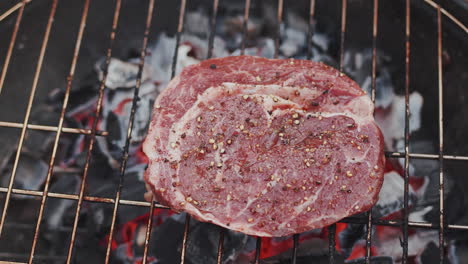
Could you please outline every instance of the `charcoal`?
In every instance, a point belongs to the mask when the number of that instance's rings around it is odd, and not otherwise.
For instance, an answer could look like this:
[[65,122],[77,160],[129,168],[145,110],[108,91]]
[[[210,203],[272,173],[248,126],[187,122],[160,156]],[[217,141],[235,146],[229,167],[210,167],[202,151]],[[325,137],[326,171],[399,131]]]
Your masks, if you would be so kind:
[[[86,194],[114,198],[121,175],[119,171],[125,145],[138,69],[140,50],[130,46],[128,55],[112,57],[108,72],[98,128],[109,133],[106,137],[97,136],[86,186]],[[142,200],[144,191],[143,175],[146,164],[141,152],[141,143],[145,137],[154,100],[170,81],[176,38],[163,32],[154,36],[156,41],[150,44],[143,72],[129,149],[129,154],[121,198],[131,200]],[[280,31],[281,36],[279,57],[307,58],[307,46],[310,42],[312,60],[321,61],[338,68],[339,27],[333,18],[319,18],[326,23],[317,24],[313,21],[311,39],[307,39],[308,23],[300,14],[285,8]],[[376,117],[385,135],[388,151],[404,151],[404,97],[397,93],[404,87],[395,80],[395,59],[378,48],[376,60]],[[437,160],[410,159],[410,221],[426,221],[439,224],[439,169]],[[87,255],[98,263],[104,258],[113,206],[109,204],[84,202],[80,215],[79,229],[74,256],[76,263],[88,263]],[[62,133],[49,191],[60,193],[76,193],[80,185],[82,169],[85,164],[90,136]],[[28,129],[15,180],[15,188],[39,190],[43,187],[55,133]],[[105,61],[102,56],[82,79],[73,86],[63,126],[90,129],[94,121],[99,86],[104,74]],[[120,206],[116,217],[115,246],[111,255],[111,263],[137,263],[143,255],[141,231],[146,227],[144,216],[148,209]],[[275,36],[277,32],[277,1],[252,1],[251,16],[247,25],[246,54],[273,58],[275,54]],[[184,213],[157,217],[151,235],[149,261],[153,263],[179,263],[185,217]],[[175,75],[183,68],[205,59],[208,53],[207,39],[210,27],[209,12],[187,10],[176,64]],[[231,2],[226,6],[220,5],[214,42],[213,57],[239,55],[243,36],[243,3]],[[445,166],[446,224],[468,224],[466,191],[461,183],[466,182],[465,165]],[[44,227],[47,232],[40,242],[49,242],[56,254],[63,252],[63,242],[69,238],[52,230],[69,230],[72,224],[76,201],[48,199],[44,215]],[[213,225],[192,220],[187,244],[186,263],[216,263],[219,228]],[[374,219],[394,215],[401,217],[403,205],[403,179],[400,169],[405,159],[400,159],[393,169],[387,173],[380,200],[373,210]],[[347,47],[344,54],[344,71],[370,94],[371,85],[372,49]],[[371,256],[371,263],[392,263],[401,256],[400,228],[386,227],[381,230],[373,229],[373,250],[381,256]],[[249,263],[255,251],[256,238],[225,230],[223,263]],[[303,233],[300,237],[308,237],[299,243],[297,263],[329,263],[328,242],[319,229]],[[410,235],[409,255],[425,263],[438,258],[438,233],[434,230],[415,229]],[[65,92],[65,86],[51,90],[45,102],[35,105],[30,124],[57,126]],[[339,250],[336,255],[337,263],[365,263],[363,258],[347,260],[354,248],[361,246],[366,232],[365,225],[349,224],[338,236]],[[410,135],[427,134],[422,120],[427,92],[421,90],[425,97],[415,91],[410,96]],[[449,243],[447,253],[451,263],[462,263],[466,256],[466,231],[446,230],[446,238],[454,241]],[[0,138],[3,147],[0,159],[1,184],[7,186],[17,142]],[[292,237],[270,239],[270,250],[276,255],[265,259],[262,263],[290,263],[291,248],[278,249],[282,242],[292,244]],[[410,151],[414,153],[436,153],[437,140],[424,138],[411,141]],[[467,121],[462,117],[466,111],[460,111],[449,104],[447,109],[455,111],[455,115],[449,115],[450,127],[454,131]],[[465,147],[458,148],[464,133],[457,132],[456,137],[447,139],[447,149],[456,146],[462,153]],[[124,226],[135,225],[137,233],[123,242]],[[452,66],[455,57],[444,50],[444,66]],[[413,186],[413,181],[422,181],[422,187]],[[20,202],[33,202],[28,199]]]
[[340,243],[342,256],[343,255],[347,259],[350,255],[356,242],[364,237],[365,231],[365,226],[360,224],[348,224],[346,228],[346,229],[339,233],[338,238]]
[[[379,256],[375,257],[374,256],[370,257],[370,264],[393,264],[394,262],[392,258],[390,257],[383,256]],[[362,264],[366,263],[365,259],[363,258],[358,258],[360,259],[356,259],[344,262],[347,264]]]

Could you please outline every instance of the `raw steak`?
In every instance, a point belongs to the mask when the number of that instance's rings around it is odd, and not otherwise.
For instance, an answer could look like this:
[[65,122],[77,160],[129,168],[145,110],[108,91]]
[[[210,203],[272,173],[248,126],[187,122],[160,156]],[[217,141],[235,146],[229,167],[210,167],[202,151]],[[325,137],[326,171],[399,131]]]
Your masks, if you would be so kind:
[[185,68],[181,74],[172,80],[166,89],[157,99],[148,135],[143,148],[149,159],[149,165],[144,178],[151,186],[157,201],[179,211],[186,211],[196,218],[248,234],[260,236],[283,236],[325,226],[348,216],[368,210],[376,202],[383,178],[384,161],[382,136],[372,117],[373,105],[365,93],[350,79],[329,66],[305,60],[273,60],[248,56],[237,56],[210,60]]

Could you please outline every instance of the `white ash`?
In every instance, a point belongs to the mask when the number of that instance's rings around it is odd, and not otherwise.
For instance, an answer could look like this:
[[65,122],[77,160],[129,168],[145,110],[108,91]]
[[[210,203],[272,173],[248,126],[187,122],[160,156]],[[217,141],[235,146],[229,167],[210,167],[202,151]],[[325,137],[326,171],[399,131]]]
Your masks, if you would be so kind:
[[[259,56],[267,58],[274,58],[275,48],[274,40],[270,38],[265,38],[259,41],[258,42],[258,46],[254,47],[250,47],[245,49],[244,54],[247,55],[255,56]],[[241,50],[237,49],[230,55],[236,56],[241,54]]]
[[[113,95],[109,96],[110,91],[106,91],[105,96],[105,102],[102,109],[102,120],[101,125],[103,130],[110,130],[114,128],[108,127],[109,115],[118,108],[122,114],[118,116],[120,127],[120,137],[111,143],[121,146],[125,145],[127,131],[129,123],[134,91],[125,89],[121,89],[117,92],[113,93]],[[134,125],[132,132],[132,141],[138,142],[143,140],[145,138],[145,134],[150,118],[152,108],[156,94],[155,86],[150,82],[146,82],[141,85],[139,95],[140,99],[138,102],[137,110],[135,114]]]
[[[384,174],[384,182],[382,188],[380,192],[378,201],[374,207],[373,211],[377,217],[382,217],[390,215],[399,211],[403,208],[404,200],[404,180],[401,175],[394,171],[392,171]],[[416,198],[413,188],[409,185],[409,206],[413,205]]]
[[[124,88],[131,88],[135,86],[135,82],[138,74],[139,68],[138,64],[129,62],[125,62],[115,58],[111,58],[108,67],[108,73],[105,84],[107,88],[111,89]],[[99,79],[103,79],[103,74],[102,68],[105,63],[105,59],[102,59],[96,63],[95,67],[98,73]],[[142,83],[150,78],[152,72],[149,66],[145,66],[142,72]]]
[[[44,215],[45,223],[48,230],[55,230],[59,228],[64,225],[67,218],[66,216],[75,214],[73,209],[76,204],[76,202],[72,200],[62,199],[49,199],[45,208]],[[80,186],[80,178],[79,174],[72,173],[74,174],[63,175],[57,178],[53,185],[51,187],[49,191],[59,193],[78,193]]]
[[328,51],[330,43],[330,39],[325,34],[317,32],[315,32],[312,37],[312,43],[313,43],[322,50],[326,52]]
[[210,29],[209,16],[202,11],[198,11],[194,12],[187,12],[185,16],[184,27],[185,32],[196,35],[200,37],[208,38],[207,37]]
[[[20,162],[18,164],[16,172],[15,183],[15,188],[31,190],[39,190],[43,185],[47,175],[48,168],[48,164],[44,161],[33,155],[26,153],[22,153]],[[8,186],[8,181],[10,177],[12,170],[12,162],[6,166],[6,167],[1,175],[2,175],[1,181],[3,186]],[[32,198],[30,197],[21,195],[17,198]]]
[[[354,80],[360,84],[361,88],[367,92],[370,96],[372,87],[371,79],[372,63],[372,49],[368,48],[363,50],[357,50],[353,49],[345,51],[344,56],[344,71],[351,76]],[[390,58],[377,49],[376,64],[376,85],[375,89],[376,95],[376,107],[386,108],[390,106],[394,99],[394,88],[389,70],[385,65],[390,62]]]
[[[430,230],[421,230],[413,234],[408,237],[408,256],[420,256],[421,254],[429,243],[434,243],[438,246],[438,231]],[[396,232],[396,233],[387,237],[387,239],[381,242],[377,249],[379,255],[389,256],[393,257],[394,263],[401,263],[402,250],[401,241],[401,232]]]
[[[405,121],[406,114],[405,109],[405,96],[394,96],[392,101],[387,110],[381,111],[377,110],[375,114],[376,120],[384,135],[385,144],[387,149],[391,151],[404,151]],[[409,106],[410,110],[409,127],[409,133],[419,130],[421,124],[421,112],[423,103],[423,99],[420,93],[414,92],[409,95]]]
[[[188,43],[192,46],[195,54],[195,58],[203,60],[207,58],[208,52],[208,42],[206,39],[202,39],[195,35],[189,34],[184,34],[181,38],[181,44]],[[225,57],[230,55],[226,47],[225,41],[221,38],[215,35],[213,44],[212,57]]]
[[430,211],[434,209],[433,206],[428,206],[419,211],[415,211],[409,214],[409,221],[416,222],[426,222],[425,217],[426,214],[430,212]]
[[282,43],[280,47],[280,50],[284,56],[289,57],[293,56],[299,52],[301,47],[306,43],[306,36],[303,31],[300,31],[296,29],[290,28],[288,28],[284,30]]
[[[309,27],[308,23],[303,17],[296,13],[288,10],[287,11],[285,14],[285,18],[284,20],[286,25],[287,23],[288,27],[290,27],[301,32],[306,33],[308,32]],[[315,25],[315,20],[314,23]]]

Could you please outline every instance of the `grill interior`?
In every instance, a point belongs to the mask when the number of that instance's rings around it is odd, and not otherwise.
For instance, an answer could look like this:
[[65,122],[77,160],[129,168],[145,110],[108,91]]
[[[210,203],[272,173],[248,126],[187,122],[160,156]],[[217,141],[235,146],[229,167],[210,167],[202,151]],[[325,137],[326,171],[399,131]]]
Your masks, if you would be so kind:
[[[163,3],[155,0],[128,2],[120,0],[110,1],[71,1],[67,4],[54,0],[44,2],[23,0],[11,2],[0,10],[0,32],[4,37],[1,42],[0,108],[0,132],[6,138],[11,135],[17,140],[13,169],[6,185],[0,188],[2,207],[0,223],[0,236],[13,225],[7,221],[13,206],[21,206],[20,202],[14,202],[14,196],[30,196],[38,199],[36,223],[32,223],[32,246],[27,245],[28,259],[6,254],[0,258],[17,263],[42,261],[37,253],[41,225],[47,203],[54,199],[66,199],[76,203],[75,214],[69,236],[67,256],[56,261],[71,263],[76,262],[75,239],[79,232],[79,213],[84,203],[106,203],[112,214],[104,262],[111,262],[112,238],[115,234],[117,211],[126,208],[153,213],[155,208],[169,209],[159,204],[125,198],[125,174],[144,61],[149,44],[156,32],[164,30],[175,34],[177,47],[181,44],[186,11],[204,7],[210,10],[210,33],[207,39],[209,59],[212,55],[218,12],[223,10],[219,0],[207,1],[183,0]],[[395,83],[405,97],[405,144],[403,152],[386,152],[388,159],[404,159],[405,188],[403,221],[374,219],[370,211],[364,216],[349,217],[341,222],[367,225],[365,263],[371,263],[372,226],[393,226],[403,228],[401,263],[408,263],[408,233],[415,228],[436,229],[439,233],[439,258],[433,263],[446,261],[445,247],[447,233],[468,230],[468,223],[453,223],[447,221],[449,209],[444,188],[445,173],[449,170],[460,172],[468,166],[468,148],[459,143],[463,129],[463,112],[455,102],[463,95],[462,86],[468,80],[466,62],[456,57],[466,55],[463,49],[468,30],[464,24],[452,15],[453,6],[449,3],[442,8],[438,3],[428,0],[412,3],[408,0],[393,6],[393,1],[378,0],[357,2],[344,0],[331,3],[324,1],[289,1],[277,0],[273,5],[277,7],[275,24],[271,33],[275,38],[275,57],[279,56],[280,30],[285,8],[298,9],[309,21],[308,40],[314,33],[314,23],[326,23],[330,18],[340,22],[336,34],[339,40],[336,52],[339,62],[338,69],[343,70],[345,48],[368,44],[372,49],[372,86],[371,98],[375,101],[377,67],[376,56],[378,47],[395,54],[399,65],[396,75],[401,76]],[[106,137],[108,132],[97,129],[98,118],[89,129],[64,127],[64,120],[70,95],[74,86],[79,86],[95,60],[105,54],[104,80],[101,82],[95,115],[99,116],[110,58],[114,56],[126,57],[128,52],[137,52],[139,56],[139,69],[123,155],[120,165],[120,175],[115,192],[104,198],[86,192],[88,171],[97,137]],[[409,221],[409,162],[418,159],[437,160],[439,165],[439,213],[432,222]],[[48,131],[55,134],[44,190],[38,191],[16,188],[14,182],[26,133],[33,130]],[[49,190],[61,138],[64,133],[82,134],[90,138],[81,182],[77,192],[60,193]],[[426,108],[423,122],[429,128],[424,137],[432,137],[437,144],[436,153],[411,152],[409,95],[414,89],[427,85]],[[66,87],[60,116],[50,124],[30,124],[37,98],[43,98],[52,87]],[[262,1],[246,0],[239,4],[242,8],[244,37],[241,45],[242,53],[247,45],[247,22],[254,5]],[[329,263],[342,262],[335,256],[336,224],[329,227]],[[179,262],[184,263],[191,219],[186,216]],[[148,263],[148,250],[153,217],[148,217],[142,263]],[[38,40],[34,47],[23,47],[34,51],[34,55],[24,52],[19,45],[24,35]],[[216,263],[222,263],[225,231],[220,228]],[[293,248],[291,252],[291,263],[298,263],[297,254],[300,234],[293,236]],[[444,51],[446,47],[459,52],[452,55],[452,62],[447,66]],[[255,263],[263,263],[260,259],[261,239],[257,238]],[[172,76],[174,76],[178,52],[176,47],[172,64]],[[38,19],[32,22],[26,18],[35,11]],[[25,111],[6,111],[3,109],[16,109],[19,103]],[[69,15],[69,24],[57,23]],[[446,73],[446,66],[456,69]],[[311,42],[307,54],[311,59]],[[3,22],[9,30],[1,29]],[[467,183],[467,179],[460,179],[460,183]],[[120,30],[131,25],[131,30]],[[89,58],[80,61],[80,55]],[[394,17],[394,24],[388,23]],[[54,55],[47,57],[55,49]],[[8,89],[9,85],[18,89]]]

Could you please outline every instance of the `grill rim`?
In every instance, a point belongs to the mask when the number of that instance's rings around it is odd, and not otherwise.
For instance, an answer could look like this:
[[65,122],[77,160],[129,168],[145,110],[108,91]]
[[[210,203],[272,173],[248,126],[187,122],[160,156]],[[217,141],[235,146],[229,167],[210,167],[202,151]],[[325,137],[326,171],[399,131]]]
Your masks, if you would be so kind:
[[[442,35],[442,14],[468,34],[468,27],[433,0],[423,0],[437,11],[437,35],[438,117],[439,145],[438,154],[410,153],[409,148],[409,122],[410,108],[409,104],[410,42],[411,9],[409,0],[405,0],[405,152],[385,152],[387,158],[404,158],[404,214],[403,221],[373,219],[371,209],[365,218],[348,217],[338,223],[355,223],[367,225],[365,262],[370,264],[370,251],[372,240],[372,225],[383,225],[403,227],[403,245],[402,263],[408,263],[408,227],[435,229],[439,230],[439,248],[440,264],[445,262],[444,247],[446,229],[468,230],[468,225],[452,225],[446,223],[444,207],[444,160],[468,161],[468,156],[445,155],[444,150],[443,137],[444,133],[443,124],[443,91],[442,52],[443,48]],[[73,200],[77,200],[79,205],[84,201],[113,204],[114,208],[109,241],[107,246],[105,263],[109,262],[112,237],[119,205],[127,205],[149,207],[150,216],[146,228],[143,263],[147,262],[148,247],[150,238],[154,208],[170,209],[155,202],[148,202],[120,199],[131,134],[141,78],[155,0],[148,0],[147,17],[137,81],[131,113],[118,188],[115,198],[88,196],[84,195],[86,171],[78,195],[49,192],[48,187],[55,156],[52,154],[44,192],[13,188],[15,168],[12,173],[8,188],[0,187],[0,193],[6,193],[5,204],[0,222],[0,237],[4,227],[11,194],[20,194],[42,198],[39,216],[37,221],[33,243],[28,262],[32,264],[39,232],[42,213],[48,197]],[[434,223],[409,221],[408,191],[409,185],[409,159],[425,159],[438,160],[439,166],[439,223]],[[35,79],[31,92],[27,111],[23,123],[4,122],[0,120],[0,127],[21,128],[20,142],[15,159],[16,168],[19,159],[25,132],[29,129],[57,132],[54,148],[57,148],[61,133],[73,133],[91,136],[91,143],[98,136],[108,136],[107,131],[98,131],[95,123],[91,129],[83,129],[63,127],[63,116],[66,109],[69,91],[85,25],[86,17],[90,0],[85,0],[81,23],[69,76],[61,117],[58,126],[46,126],[29,124],[29,116],[34,95],[41,69],[44,55],[58,0],[54,0],[52,6],[35,74]],[[23,0],[0,15],[0,22],[18,10],[18,13],[0,78],[0,95],[2,90],[25,6],[33,0]],[[376,46],[378,22],[378,0],[373,0],[372,66],[371,100],[375,102],[376,80]],[[176,46],[173,58],[171,77],[174,77],[180,39],[182,34],[187,0],[180,0],[178,28],[176,34]],[[341,12],[340,59],[340,70],[342,72],[346,30],[346,10],[347,0],[342,0]],[[212,54],[215,26],[219,0],[213,0],[208,43],[208,59]],[[277,31],[275,35],[275,59],[279,55],[280,28],[283,16],[283,0],[278,0],[277,17]],[[117,27],[121,0],[117,0],[107,57],[110,58]],[[249,17],[251,0],[245,0],[241,54],[244,54],[247,24]],[[329,262],[334,263],[336,236],[334,223],[329,230]],[[180,263],[184,263],[191,216],[186,215]],[[80,207],[77,206],[71,241],[67,257],[67,263],[71,262]],[[315,11],[315,0],[310,0],[308,41],[312,41],[312,27]],[[225,229],[220,228],[220,237],[218,245],[217,263],[222,263],[223,245]],[[293,238],[292,263],[296,263],[297,250],[300,234],[295,234]],[[262,239],[257,237],[255,263],[259,263]],[[105,82],[104,78],[99,89],[101,94]],[[311,56],[310,45],[308,42],[308,60]],[[87,159],[84,170],[88,167],[91,158]],[[88,155],[92,149],[92,144],[90,144]],[[0,263],[22,263],[20,262],[1,262]],[[98,105],[102,102],[98,99]],[[106,67],[109,63],[107,58]]]

